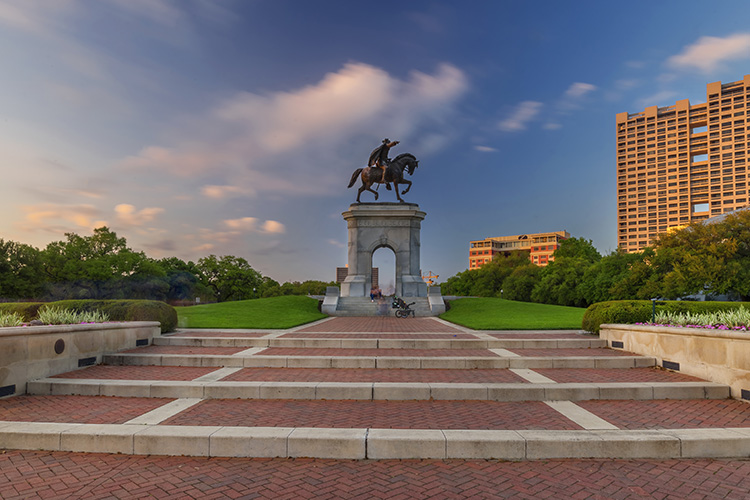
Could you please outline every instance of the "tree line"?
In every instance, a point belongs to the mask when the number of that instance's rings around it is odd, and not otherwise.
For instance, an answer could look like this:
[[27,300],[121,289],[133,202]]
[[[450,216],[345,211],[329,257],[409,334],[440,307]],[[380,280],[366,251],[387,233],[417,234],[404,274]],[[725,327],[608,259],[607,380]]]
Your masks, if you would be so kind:
[[530,263],[528,252],[517,252],[508,257],[499,254],[490,262],[478,269],[461,272],[441,284],[443,295],[498,297],[514,300],[582,307],[608,300],[650,299],[655,298],[674,299],[704,292],[709,298],[722,295],[734,300],[750,300],[750,209],[726,215],[721,221],[706,223],[694,223],[681,230],[676,230],[658,235],[650,246],[639,252],[627,253],[619,249],[603,257],[590,241],[583,238],[571,238],[562,242],[554,254],[554,261],[542,268]]
[[185,301],[218,302],[284,295],[323,295],[326,287],[335,284],[320,281],[288,282],[281,284],[269,277],[260,275],[244,258],[228,255],[219,257],[211,255],[187,262],[175,257],[154,259],[128,247],[125,237],[119,237],[106,226],[94,230],[90,237],[67,232],[64,240],[50,243],[42,250],[26,244],[0,239],[0,300],[34,300],[47,301],[67,299],[146,299],[172,302]]

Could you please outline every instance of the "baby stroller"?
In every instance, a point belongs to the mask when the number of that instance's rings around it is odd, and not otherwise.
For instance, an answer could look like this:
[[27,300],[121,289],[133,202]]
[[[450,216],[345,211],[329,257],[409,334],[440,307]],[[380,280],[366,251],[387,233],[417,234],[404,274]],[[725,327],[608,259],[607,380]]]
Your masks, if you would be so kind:
[[410,315],[415,318],[415,311],[409,307],[415,304],[414,302],[408,304],[399,297],[394,297],[392,304],[392,308],[397,309],[395,312],[395,316],[399,318],[406,318]]

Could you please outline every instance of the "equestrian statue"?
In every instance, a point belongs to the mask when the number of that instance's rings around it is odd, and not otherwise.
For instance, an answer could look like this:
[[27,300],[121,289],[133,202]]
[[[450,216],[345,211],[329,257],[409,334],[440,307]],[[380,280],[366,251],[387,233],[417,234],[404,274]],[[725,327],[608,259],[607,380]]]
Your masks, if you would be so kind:
[[412,176],[419,163],[415,156],[409,153],[402,153],[392,160],[388,158],[389,149],[400,143],[397,141],[391,141],[386,138],[379,147],[371,152],[367,167],[357,169],[352,175],[348,188],[354,185],[359,175],[363,183],[357,192],[357,202],[359,203],[362,192],[366,190],[372,192],[375,196],[376,201],[379,193],[371,188],[375,184],[385,184],[387,189],[391,190],[390,183],[394,184],[396,197],[400,202],[405,203],[399,193],[399,184],[407,184],[406,189],[400,194],[406,194],[410,189],[412,182],[403,177],[405,169]]

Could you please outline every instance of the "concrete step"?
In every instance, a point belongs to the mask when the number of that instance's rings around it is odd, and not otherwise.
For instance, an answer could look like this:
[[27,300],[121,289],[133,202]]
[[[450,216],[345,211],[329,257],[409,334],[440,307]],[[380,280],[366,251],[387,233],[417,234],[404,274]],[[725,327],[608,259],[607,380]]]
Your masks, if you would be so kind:
[[[400,459],[423,458],[530,460],[560,458],[681,458],[750,456],[750,405],[728,399],[730,388],[655,369],[656,359],[601,348],[599,339],[567,333],[519,333],[469,332],[431,319],[401,320],[389,318],[354,321],[343,317],[339,323],[324,321],[304,331],[216,333],[184,332],[157,340],[152,346],[105,356],[106,364],[28,383],[29,395],[0,399],[0,448],[137,454],[250,457],[300,457],[350,459]],[[362,329],[335,334],[339,325],[359,325]],[[331,331],[310,334],[315,328]]]
[[[378,300],[373,301],[368,297],[340,297],[336,311],[336,316],[395,316],[396,309],[391,307],[392,299],[388,297],[383,305]],[[426,297],[405,297],[404,299],[407,304],[415,303],[409,307],[415,311],[415,316],[422,317],[434,316],[433,315],[429,305],[429,299]]]
[[282,356],[240,355],[224,356],[220,355],[134,354],[126,353],[103,356],[103,363],[110,365],[210,366],[217,367],[277,367],[300,368],[359,368],[400,369],[472,369],[491,368],[495,369],[508,368],[528,369],[541,368],[631,368],[657,366],[655,358],[640,356],[556,356],[470,357],[447,357],[333,356]]
[[144,455],[166,455],[211,457],[310,458],[345,459],[458,459],[535,460],[562,458],[669,459],[718,457],[722,458],[745,457],[750,455],[750,428],[661,429],[657,430],[589,430],[567,431],[525,430],[425,430],[406,429],[249,427],[212,426],[132,425],[20,422],[0,422],[0,440],[7,449],[37,450]]
[[432,339],[336,338],[327,338],[324,333],[312,338],[277,338],[209,337],[201,337],[199,333],[195,333],[196,336],[166,336],[153,339],[153,345],[168,346],[242,347],[334,348],[383,349],[507,349],[518,348],[523,349],[546,348],[607,348],[606,342],[596,337],[590,337],[578,339],[474,339]]
[[724,399],[729,397],[729,386],[705,382],[630,382],[596,383],[395,383],[361,382],[357,383],[329,382],[206,381],[116,380],[46,378],[30,382],[27,389],[28,394],[169,398],[238,399],[361,400],[424,400],[505,401],[561,401],[612,400],[693,399]]
[[[727,422],[738,415],[740,425],[749,421],[744,403],[705,400],[609,402],[586,401],[508,402],[396,401],[265,401],[181,399],[158,401],[149,406],[130,398],[63,396],[18,396],[15,401],[26,400],[26,421],[0,420],[0,442],[5,448],[155,455],[258,457],[297,457],[355,459],[401,459],[426,458],[527,460],[561,458],[650,458],[743,457],[750,455],[750,426],[725,427],[705,425],[716,419]],[[387,422],[392,426],[320,426],[320,420],[331,418],[320,413],[328,405],[327,413],[341,416],[341,422]],[[675,413],[671,428],[648,428],[659,423],[666,407]],[[622,418],[612,418],[608,405],[636,406]],[[242,422],[271,422],[275,420],[295,425],[236,425]],[[681,416],[697,405],[696,415]],[[721,418],[721,412],[732,412],[730,419]],[[58,422],[39,421],[48,419],[53,414]],[[481,428],[492,420],[492,428]],[[394,423],[391,415],[399,415]]]

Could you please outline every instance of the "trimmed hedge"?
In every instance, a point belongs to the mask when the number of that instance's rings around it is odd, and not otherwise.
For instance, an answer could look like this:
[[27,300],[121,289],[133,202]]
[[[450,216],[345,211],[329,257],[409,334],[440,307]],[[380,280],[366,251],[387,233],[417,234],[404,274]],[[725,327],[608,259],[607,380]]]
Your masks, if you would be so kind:
[[0,304],[0,312],[17,312],[22,315],[25,321],[30,321],[36,318],[39,310],[42,306],[63,308],[83,312],[89,312],[98,311],[107,315],[111,321],[160,321],[162,333],[174,331],[177,325],[177,313],[173,307],[163,302],[148,300],[64,300],[47,303],[10,303]]
[[[652,317],[652,302],[648,300],[624,300],[620,301],[609,301],[592,304],[585,312],[582,322],[582,330],[598,333],[602,324],[630,324],[650,322]],[[703,302],[693,301],[656,301],[656,311],[666,311],[678,313],[688,313],[696,314],[736,309],[742,306],[750,309],[750,302],[727,302],[707,301]]]
[[39,309],[46,304],[43,302],[17,302],[13,303],[0,303],[0,313],[10,314],[17,313],[22,317],[24,322],[28,322],[36,318]]

